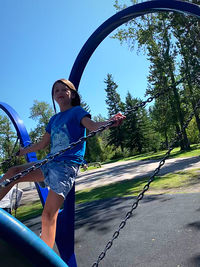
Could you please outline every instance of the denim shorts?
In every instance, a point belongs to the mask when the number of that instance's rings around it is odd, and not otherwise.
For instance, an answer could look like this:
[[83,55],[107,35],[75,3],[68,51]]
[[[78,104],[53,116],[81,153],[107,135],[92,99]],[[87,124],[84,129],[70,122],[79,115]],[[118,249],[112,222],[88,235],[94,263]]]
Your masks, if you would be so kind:
[[78,173],[79,167],[79,165],[75,163],[72,163],[68,161],[55,161],[53,160],[41,166],[40,168],[43,173],[44,177],[44,182],[38,184],[42,187],[48,187],[59,195],[63,196],[64,200],[73,186],[76,177]]

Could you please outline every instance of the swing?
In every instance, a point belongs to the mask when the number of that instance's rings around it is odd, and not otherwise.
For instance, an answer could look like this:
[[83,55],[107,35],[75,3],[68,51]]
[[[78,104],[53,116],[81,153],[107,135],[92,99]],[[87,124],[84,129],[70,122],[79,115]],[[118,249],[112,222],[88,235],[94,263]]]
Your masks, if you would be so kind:
[[[189,3],[176,0],[167,1],[159,0],[154,1],[150,1],[135,5],[134,5],[119,12],[107,20],[94,32],[85,44],[78,55],[72,68],[69,79],[75,86],[78,90],[79,83],[84,70],[91,56],[100,43],[115,29],[124,23],[132,19],[145,14],[158,11],[176,11],[190,14],[199,18],[200,18],[200,8],[196,5]],[[107,244],[104,250],[102,251],[97,260],[92,266],[98,266],[100,261],[105,257],[106,253],[111,247],[114,241],[119,235],[120,231],[126,224],[126,222],[130,217],[132,213],[137,207],[139,202],[143,197],[145,192],[148,190],[151,183],[165,162],[173,148],[174,143],[181,137],[182,133],[181,131],[172,143],[167,153],[161,161],[146,185],[138,196],[136,202],[134,202],[130,211],[126,215],[124,220],[120,223],[119,228],[113,235],[112,239]],[[67,244],[67,249],[62,235],[63,231],[59,229],[57,233],[59,245],[61,249],[61,257],[70,266],[76,266],[76,261],[73,248],[74,236],[73,237],[74,222],[70,223],[68,224],[72,224],[72,228],[70,228],[69,235],[70,244]],[[67,205],[71,206],[69,209],[73,218],[74,215],[74,186],[68,197]],[[6,112],[10,111],[10,107],[5,107],[6,104],[0,102],[0,107],[3,108]],[[192,113],[184,125],[184,129],[187,127],[194,114]],[[63,212],[58,220],[58,224],[59,226],[62,219],[67,215]],[[83,142],[98,132],[105,129],[97,131],[89,136],[85,137],[80,142]],[[13,179],[17,179],[26,172],[23,172],[11,178]],[[33,168],[38,168],[42,165],[36,164]],[[79,141],[70,145],[71,147],[77,144]],[[44,164],[48,160],[53,160],[50,158],[41,163]],[[27,172],[34,170],[31,166]],[[200,105],[199,101],[195,109],[196,110]],[[21,142],[23,145],[27,145],[25,143]],[[62,153],[65,151],[61,151],[58,153]],[[66,250],[62,253],[62,249]],[[151,102],[151,97],[148,102]]]

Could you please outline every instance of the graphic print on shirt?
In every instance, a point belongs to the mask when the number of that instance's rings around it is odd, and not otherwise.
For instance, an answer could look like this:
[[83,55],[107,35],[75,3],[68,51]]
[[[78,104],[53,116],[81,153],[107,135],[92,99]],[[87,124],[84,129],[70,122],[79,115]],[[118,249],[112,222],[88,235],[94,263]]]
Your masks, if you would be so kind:
[[70,137],[68,129],[66,124],[65,124],[58,127],[52,127],[51,134],[51,143],[52,141],[51,148],[51,153],[53,154],[65,148],[69,145],[70,141],[69,139]]

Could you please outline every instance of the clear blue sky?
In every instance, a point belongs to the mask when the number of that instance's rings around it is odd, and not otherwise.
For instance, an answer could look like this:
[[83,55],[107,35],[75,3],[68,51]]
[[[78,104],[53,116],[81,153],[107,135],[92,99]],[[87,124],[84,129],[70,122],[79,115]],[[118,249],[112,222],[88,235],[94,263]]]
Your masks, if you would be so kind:
[[[14,108],[23,120],[28,131],[35,126],[35,122],[28,118],[30,114],[30,110],[34,100],[45,101],[51,104],[51,88],[54,81],[60,78],[68,78],[75,59],[83,45],[94,31],[107,19],[116,13],[113,6],[114,0],[104,0],[100,1],[88,0],[81,1],[63,0],[11,0],[7,1],[0,1],[0,8],[1,12],[0,21],[1,28],[0,57],[0,101],[8,104]],[[115,82],[119,85],[118,91],[123,101],[128,91],[135,97],[139,97],[143,99],[146,86],[146,77],[148,73],[148,63],[143,55],[137,56],[135,52],[130,52],[126,45],[121,46],[118,40],[114,40],[109,37],[107,37],[96,50],[90,60],[83,74],[79,90],[85,102],[90,106],[92,116],[100,114],[107,117],[107,111],[105,101],[106,96],[104,80],[108,72],[112,74]]]

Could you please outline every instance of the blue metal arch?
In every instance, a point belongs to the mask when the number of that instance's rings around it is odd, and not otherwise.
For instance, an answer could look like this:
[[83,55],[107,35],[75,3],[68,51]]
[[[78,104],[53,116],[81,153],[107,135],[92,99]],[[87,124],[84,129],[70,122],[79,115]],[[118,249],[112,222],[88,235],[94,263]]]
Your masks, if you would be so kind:
[[[78,89],[81,78],[85,68],[90,58],[95,50],[102,41],[114,30],[118,27],[132,19],[145,14],[150,13],[161,11],[174,11],[186,13],[193,15],[200,18],[200,10],[199,6],[189,3],[181,1],[175,0],[156,0],[146,2],[129,7],[119,12],[104,22],[90,37],[84,45],[80,51],[75,61],[70,73],[69,79],[73,82],[77,89]],[[73,188],[65,201],[65,208],[66,212],[62,211],[59,215],[58,220],[58,226],[61,225],[57,230],[57,239],[59,243],[60,247],[62,247],[63,253],[61,256],[70,266],[76,266],[76,261],[74,253],[74,198],[75,190],[73,186]],[[8,113],[12,114],[12,112],[6,112],[7,108],[4,103],[0,103],[0,107],[9,115]],[[22,144],[26,145],[29,140],[25,138],[25,140],[21,139]],[[66,225],[69,226],[66,231]],[[16,120],[12,123],[15,125]],[[64,227],[62,230],[62,223]],[[11,115],[10,118],[14,115]]]
[[[73,187],[66,199],[64,203],[64,209],[60,211],[57,223],[56,242],[61,258],[70,266],[76,267],[76,261],[74,251],[74,205],[75,199],[74,201],[75,194],[74,192],[75,188]],[[5,103],[0,102],[0,108],[8,115],[14,126],[16,130],[18,136],[20,140],[20,143],[23,147],[29,145],[31,142],[30,138],[22,120],[20,118],[18,114],[12,107]],[[36,183],[35,183],[42,205],[44,206],[46,199],[48,195],[48,188],[42,188]],[[27,161],[30,162],[37,161],[36,153],[32,152],[27,154]],[[14,229],[11,230],[14,231]],[[13,226],[14,228],[14,223]]]
[[85,68],[90,58],[95,50],[102,41],[113,31],[118,27],[132,19],[146,14],[161,11],[174,11],[182,13],[187,13],[200,18],[200,7],[196,5],[187,2],[172,0],[156,0],[152,1],[149,1],[131,6],[119,12],[112,16],[97,28],[97,29],[89,38],[83,46],[78,55],[74,63],[70,73],[69,80],[73,82],[76,88],[78,89],[81,78]]
[[[19,137],[21,146],[25,147],[26,146],[30,144],[31,142],[30,138],[26,129],[23,122],[20,118],[18,114],[12,107],[5,103],[1,102],[0,103],[0,109],[2,109],[8,116],[12,122],[16,130],[18,137]],[[36,182],[35,184],[43,206],[45,202],[48,194],[48,189],[46,188],[41,188]],[[28,153],[26,157],[28,163],[29,162],[37,161],[36,153],[34,152],[30,153]]]

